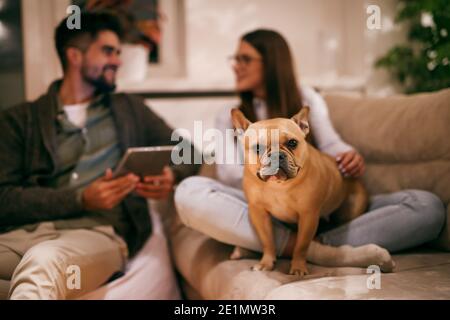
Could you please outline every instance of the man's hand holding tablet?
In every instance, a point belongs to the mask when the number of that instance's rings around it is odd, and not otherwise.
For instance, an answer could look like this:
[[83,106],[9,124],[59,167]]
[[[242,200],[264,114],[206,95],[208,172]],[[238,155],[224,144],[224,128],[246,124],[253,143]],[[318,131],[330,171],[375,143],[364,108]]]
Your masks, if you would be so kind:
[[130,174],[114,179],[113,174],[111,169],[108,169],[103,177],[96,180],[85,188],[82,194],[82,202],[84,209],[89,211],[104,210],[110,210],[115,207],[131,192],[136,189],[136,187],[139,182],[140,178],[134,174]]
[[140,196],[149,199],[159,200],[167,198],[170,193],[173,189],[175,182],[175,176],[172,170],[168,165],[170,161],[170,153],[173,147],[165,147],[133,148],[128,150],[114,172],[110,169],[106,171],[105,175],[92,183],[84,189],[82,196],[82,201],[83,205],[86,210],[108,210],[113,208],[119,204],[128,194],[134,191]]
[[166,166],[163,170],[163,174],[156,176],[148,176],[144,177],[143,182],[138,183],[136,187],[136,193],[141,196],[149,199],[158,200],[167,198],[170,193],[173,189],[175,182],[175,175],[170,167]]

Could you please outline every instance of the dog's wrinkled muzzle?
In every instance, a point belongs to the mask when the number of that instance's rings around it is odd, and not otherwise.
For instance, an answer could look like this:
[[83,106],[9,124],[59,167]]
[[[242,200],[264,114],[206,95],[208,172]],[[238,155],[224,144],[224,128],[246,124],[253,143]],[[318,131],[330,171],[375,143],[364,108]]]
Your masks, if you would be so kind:
[[264,181],[273,180],[280,180],[282,181],[296,177],[298,173],[299,168],[295,163],[288,155],[286,152],[281,151],[279,152],[273,152],[269,155],[270,154],[265,154],[261,159],[261,167],[257,174],[258,178]]

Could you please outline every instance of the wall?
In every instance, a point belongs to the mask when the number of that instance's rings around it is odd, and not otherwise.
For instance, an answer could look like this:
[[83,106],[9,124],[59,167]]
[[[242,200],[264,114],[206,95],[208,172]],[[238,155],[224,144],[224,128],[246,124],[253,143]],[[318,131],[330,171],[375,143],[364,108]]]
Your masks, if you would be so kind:
[[61,68],[58,60],[53,38],[55,29],[59,22],[65,15],[66,9],[70,2],[69,0],[22,0],[22,6],[24,51],[25,81],[26,98],[29,100],[35,99],[47,90],[48,85],[55,79],[62,75]]
[[[286,37],[291,46],[297,66],[297,74],[308,83],[316,85],[335,85],[337,77],[341,77],[340,84],[344,83],[342,77],[346,77],[349,84],[350,81],[361,83],[358,78],[361,68],[349,74],[347,61],[362,61],[361,56],[357,57],[351,52],[345,52],[347,40],[345,36],[346,29],[359,29],[359,37],[358,44],[362,44],[363,26],[354,27],[355,16],[348,17],[353,24],[351,27],[345,24],[346,10],[355,7],[354,1],[304,0],[285,0],[281,1],[267,0],[232,0],[224,1],[186,0],[185,4],[186,70],[185,78],[165,78],[152,79],[151,74],[148,81],[130,86],[125,85],[121,87],[127,90],[155,90],[224,89],[229,90],[233,88],[233,76],[227,58],[235,52],[240,35],[257,28],[271,28],[279,31]],[[363,18],[364,11],[363,2],[357,1],[361,10],[354,13]],[[351,53],[351,60],[345,57],[345,53]]]
[[[404,31],[393,26],[392,19],[395,12],[397,0],[285,0],[281,1],[271,0],[175,0],[185,2],[175,8],[182,11],[168,17],[170,24],[177,22],[178,32],[184,39],[183,50],[179,50],[182,72],[168,72],[166,76],[161,72],[150,72],[147,80],[132,84],[120,83],[120,89],[126,91],[233,90],[233,75],[226,58],[234,53],[240,35],[258,27],[272,28],[281,32],[287,39],[291,46],[297,65],[297,72],[302,82],[308,84],[331,90],[355,90],[377,94],[389,94],[397,90],[388,80],[384,71],[373,71],[372,65],[375,58],[384,53],[395,43],[404,39]],[[29,7],[23,11],[26,15],[25,26],[29,31],[25,36],[27,87],[27,98],[32,99],[44,91],[50,81],[61,73],[52,42],[52,30],[56,24],[65,14],[65,7],[69,0],[21,0]],[[370,4],[380,5],[382,17],[382,30],[368,30],[366,26],[366,7]],[[174,40],[173,25],[164,27],[169,31],[165,34]],[[167,47],[166,51],[174,51]]]
[[377,0],[379,1],[364,0],[365,6],[374,3],[380,6],[382,17],[382,26],[381,30],[372,30],[364,29],[363,43],[360,48],[363,48],[362,71],[364,75],[366,90],[367,94],[386,96],[401,92],[401,88],[394,82],[390,78],[386,70],[376,69],[372,67],[377,57],[383,56],[389,49],[395,45],[406,41],[406,31],[404,26],[394,24],[395,16],[397,11],[398,1],[388,0]]
[[[149,74],[149,80],[133,86],[122,86],[127,90],[145,91],[150,90],[158,91],[200,89],[232,89],[234,80],[227,58],[234,53],[240,36],[246,32],[260,27],[277,29],[285,36],[290,44],[297,66],[297,72],[302,82],[329,90],[357,90],[377,94],[386,94],[395,92],[384,71],[374,71],[372,67],[374,60],[394,44],[404,39],[404,33],[402,29],[393,25],[393,20],[396,10],[397,0],[339,0],[335,1],[323,0],[231,0],[225,1],[185,0],[186,73],[184,77],[153,78]],[[366,9],[371,3],[380,6],[382,26],[380,30],[369,30],[366,25],[367,14]]]

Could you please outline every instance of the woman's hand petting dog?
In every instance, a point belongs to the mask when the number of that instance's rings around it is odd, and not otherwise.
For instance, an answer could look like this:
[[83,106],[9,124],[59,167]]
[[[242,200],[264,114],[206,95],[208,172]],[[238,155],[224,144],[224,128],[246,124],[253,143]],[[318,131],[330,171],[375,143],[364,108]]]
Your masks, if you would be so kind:
[[352,150],[347,152],[341,153],[337,155],[336,160],[338,167],[340,171],[344,177],[351,177],[356,178],[360,177],[364,174],[365,168],[365,162],[363,157],[355,150]]

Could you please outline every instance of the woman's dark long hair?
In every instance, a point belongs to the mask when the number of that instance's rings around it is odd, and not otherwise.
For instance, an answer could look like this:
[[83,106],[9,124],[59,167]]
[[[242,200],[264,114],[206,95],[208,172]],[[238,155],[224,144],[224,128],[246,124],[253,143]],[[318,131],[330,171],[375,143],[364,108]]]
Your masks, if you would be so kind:
[[[284,38],[276,31],[262,29],[258,29],[244,35],[241,39],[249,44],[257,50],[261,54],[263,63],[263,74],[265,86],[266,100],[269,118],[289,118],[293,116],[300,110],[303,105],[294,71],[293,62],[289,46]],[[240,92],[241,103],[240,108],[246,117],[252,122],[256,121],[256,117],[253,105],[253,93],[250,91]]]

